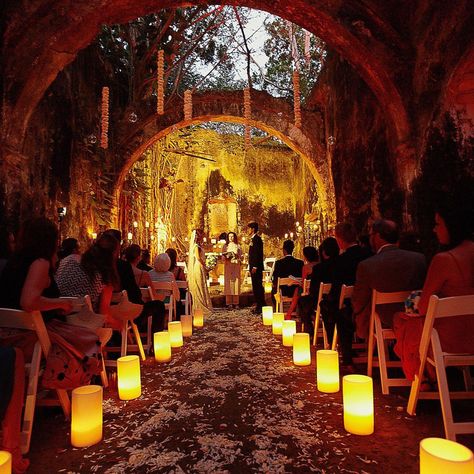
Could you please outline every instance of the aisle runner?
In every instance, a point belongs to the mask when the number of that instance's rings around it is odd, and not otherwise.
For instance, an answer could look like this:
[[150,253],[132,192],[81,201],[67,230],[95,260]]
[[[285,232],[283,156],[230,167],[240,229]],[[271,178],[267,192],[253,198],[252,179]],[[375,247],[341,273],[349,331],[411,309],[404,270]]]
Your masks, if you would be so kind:
[[260,319],[246,310],[215,313],[207,319],[205,327],[186,340],[184,347],[173,350],[173,361],[162,366],[150,361],[142,370],[143,395],[140,399],[128,402],[109,399],[104,402],[104,442],[86,451],[80,471],[103,472],[109,474],[127,472],[214,472],[365,472],[373,472],[381,468],[376,461],[354,454],[346,444],[350,436],[342,428],[342,409],[340,395],[332,396],[317,393],[314,381],[314,367],[298,368],[291,363],[291,350],[282,346],[280,340],[261,324]]

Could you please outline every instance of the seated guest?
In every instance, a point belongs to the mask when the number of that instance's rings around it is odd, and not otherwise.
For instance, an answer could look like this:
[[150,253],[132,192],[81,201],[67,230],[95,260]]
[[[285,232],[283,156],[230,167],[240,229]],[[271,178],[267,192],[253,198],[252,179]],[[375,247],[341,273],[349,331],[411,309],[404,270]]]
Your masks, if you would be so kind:
[[310,275],[310,287],[309,294],[299,298],[298,305],[299,312],[305,331],[310,334],[312,340],[314,333],[314,329],[313,318],[315,311],[319,293],[320,283],[328,283],[332,280],[334,267],[336,258],[339,254],[339,247],[334,237],[327,237],[322,243],[320,247],[320,262],[313,266],[312,272]]
[[[184,313],[184,309],[180,299],[180,293],[178,287],[177,287],[175,278],[173,274],[169,269],[171,264],[171,260],[167,253],[163,253],[156,256],[154,260],[154,269],[149,272],[152,281],[159,282],[170,282],[172,287],[171,293],[176,301],[177,320]],[[155,293],[160,300],[167,302],[170,293],[165,290],[156,290]]]
[[[276,305],[275,295],[277,291],[278,281],[279,278],[286,278],[290,276],[298,277],[302,277],[302,270],[304,263],[302,260],[294,258],[292,254],[294,249],[294,242],[291,240],[286,240],[283,244],[283,253],[284,257],[275,262],[272,279],[272,301],[275,308]],[[285,285],[280,287],[283,296],[292,296],[294,292],[294,287]]]
[[80,254],[80,246],[78,240],[74,238],[67,238],[62,241],[61,246],[58,252],[58,256],[59,260],[61,260],[68,256],[72,254]]
[[285,319],[291,319],[291,316],[297,306],[298,300],[302,291],[304,281],[309,278],[312,272],[313,267],[319,261],[318,252],[315,247],[309,246],[303,247],[303,260],[304,264],[302,270],[302,284],[297,286],[294,291],[293,298],[290,306],[286,314]]
[[350,223],[338,223],[335,228],[335,236],[341,252],[335,259],[332,277],[330,281],[331,285],[331,289],[324,302],[321,302],[321,314],[327,334],[328,340],[332,341],[335,327],[336,325],[342,354],[342,366],[348,371],[352,371],[352,342],[354,329],[352,319],[352,308],[350,302],[346,302],[345,307],[339,310],[339,299],[342,285],[354,285],[356,275],[356,271],[359,263],[370,256],[369,252],[361,247],[357,242],[355,229]]
[[[407,315],[399,312],[394,318],[394,329],[397,340],[395,348],[395,352],[401,359],[404,372],[408,379],[413,380],[420,367],[419,348],[424,321],[431,295],[436,295],[441,298],[446,297],[474,294],[474,244],[472,240],[472,231],[473,213],[472,208],[465,208],[472,205],[472,201],[464,198],[465,205],[459,204],[449,204],[449,199],[439,206],[435,215],[435,224],[434,231],[440,244],[446,246],[446,250],[435,255],[430,265],[418,305],[418,314]],[[474,315],[470,315],[436,320],[434,326],[438,333],[443,351],[457,353],[474,353]],[[435,378],[434,373],[428,373],[429,379],[426,383],[432,382]]]
[[169,271],[173,273],[174,276],[176,281],[186,281],[186,276],[183,267],[177,265],[177,253],[175,249],[173,248],[168,248],[165,252],[169,256],[171,261],[171,265],[169,269]]
[[140,260],[141,251],[140,246],[136,244],[132,244],[126,249],[124,254],[127,261],[131,264],[133,272],[135,277],[136,283],[140,288],[147,287],[151,286],[151,279],[148,271],[142,270],[137,267]]
[[[59,298],[59,291],[53,276],[56,258],[58,232],[55,224],[46,218],[37,218],[26,221],[20,230],[17,248],[14,254],[7,264],[0,278],[0,307],[19,309],[29,312],[41,311],[50,337],[58,347],[48,355],[42,383],[45,388],[71,389],[89,383],[92,376],[100,373],[99,359],[100,355],[98,336],[94,332],[86,328],[70,325],[64,322],[64,313],[71,312],[71,302]],[[2,338],[2,343],[21,348],[25,356],[31,355],[36,336],[31,332],[23,332],[19,335]],[[61,357],[56,356],[61,352]]]
[[29,459],[22,459],[21,448],[21,429],[22,411],[24,402],[25,372],[25,363],[22,351],[17,348],[9,347],[0,347],[0,409],[1,435],[0,449],[11,453],[12,457],[12,470],[13,474],[23,474],[27,469],[29,465]]
[[[82,296],[89,295],[95,312],[105,315],[109,315],[109,311],[113,288],[118,282],[118,277],[115,265],[115,260],[119,250],[119,243],[112,235],[102,234],[96,240],[82,256],[73,253],[61,260],[56,276],[56,280],[62,297]],[[114,321],[107,321],[113,325]]]
[[150,264],[151,259],[150,252],[149,250],[145,249],[143,250],[142,251],[142,256],[140,261],[138,262],[137,267],[138,269],[149,272],[149,271],[153,269],[153,268]]
[[[352,300],[357,336],[361,338],[367,339],[369,334],[369,326],[371,310],[372,289],[382,292],[394,292],[421,288],[426,272],[426,261],[424,255],[415,252],[399,249],[397,244],[399,236],[398,228],[395,222],[388,220],[377,220],[372,224],[371,243],[376,255],[362,261],[358,264]],[[382,305],[378,312],[383,325],[392,327],[393,321],[393,315],[399,308],[398,304],[392,305]]]

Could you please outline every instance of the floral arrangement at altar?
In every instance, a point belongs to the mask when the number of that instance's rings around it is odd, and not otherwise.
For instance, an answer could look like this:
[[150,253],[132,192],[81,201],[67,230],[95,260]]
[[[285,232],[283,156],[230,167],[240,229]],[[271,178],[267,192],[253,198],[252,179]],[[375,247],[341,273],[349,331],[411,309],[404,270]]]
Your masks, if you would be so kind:
[[206,266],[208,270],[208,271],[212,271],[216,266],[218,262],[218,255],[214,253],[208,253],[210,254],[206,254]]

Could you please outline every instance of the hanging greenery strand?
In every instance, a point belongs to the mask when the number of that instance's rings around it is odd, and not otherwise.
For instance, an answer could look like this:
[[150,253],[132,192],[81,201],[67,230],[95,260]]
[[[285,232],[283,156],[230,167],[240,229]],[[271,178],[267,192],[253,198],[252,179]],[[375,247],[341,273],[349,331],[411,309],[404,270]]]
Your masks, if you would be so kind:
[[157,114],[162,115],[164,114],[164,51],[159,49],[157,57]]
[[251,118],[251,101],[250,88],[244,88],[244,107],[245,129],[245,134],[244,132],[245,140],[245,149],[249,148],[251,144],[251,131],[249,122]]
[[184,93],[184,119],[187,120],[191,120],[192,118],[192,91],[187,89]]
[[293,82],[294,104],[294,121],[297,128],[301,128],[301,110],[300,87],[300,80],[299,73],[296,69],[293,73]]
[[109,87],[102,87],[102,95],[101,118],[101,139],[100,146],[104,149],[108,149],[108,140],[109,118]]

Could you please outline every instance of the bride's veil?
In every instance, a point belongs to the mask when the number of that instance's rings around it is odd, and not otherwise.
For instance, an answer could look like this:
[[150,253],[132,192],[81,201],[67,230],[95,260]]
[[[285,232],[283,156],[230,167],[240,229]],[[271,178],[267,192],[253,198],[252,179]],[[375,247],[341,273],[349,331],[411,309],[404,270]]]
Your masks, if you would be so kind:
[[190,242],[189,246],[188,259],[187,267],[188,275],[194,275],[195,254],[196,236],[196,230],[193,230],[191,234]]

